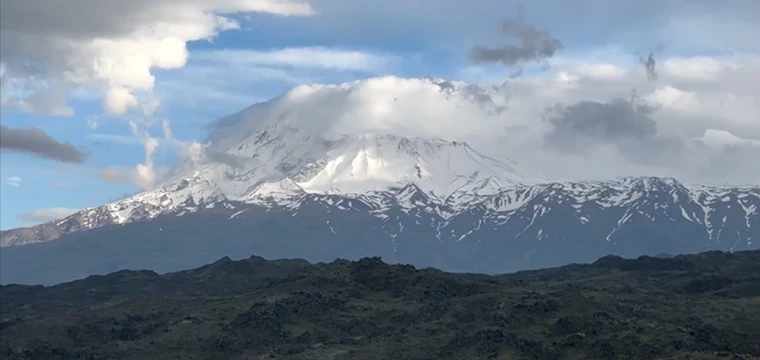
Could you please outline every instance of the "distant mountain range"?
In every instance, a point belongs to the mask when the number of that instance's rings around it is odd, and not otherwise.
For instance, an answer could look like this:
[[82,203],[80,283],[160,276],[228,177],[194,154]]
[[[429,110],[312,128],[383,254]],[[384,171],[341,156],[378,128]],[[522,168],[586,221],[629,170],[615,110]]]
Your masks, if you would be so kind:
[[[552,183],[527,186],[519,185],[491,195],[461,197],[458,202],[435,199],[412,183],[404,187],[359,195],[314,194],[302,193],[264,197],[253,203],[219,200],[207,202],[188,202],[152,217],[137,218],[119,225],[102,224],[89,231],[77,231],[45,243],[7,247],[0,252],[2,282],[53,283],[126,268],[171,271],[197,266],[222,256],[238,258],[256,254],[267,258],[299,257],[314,261],[329,261],[337,257],[353,259],[366,256],[380,256],[388,262],[406,262],[421,266],[432,266],[453,271],[496,273],[590,261],[607,254],[627,256],[692,253],[709,250],[733,251],[758,249],[760,234],[760,188],[687,187],[672,179],[650,178],[624,178],[616,181],[600,182]],[[65,223],[81,221],[83,214],[77,214],[61,222],[45,225],[73,229]],[[150,205],[142,205],[135,214],[149,214]],[[90,211],[94,213],[108,211],[106,207]]]
[[[627,256],[692,253],[710,250],[734,251],[760,249],[760,186],[708,186],[683,184],[672,178],[624,177],[609,181],[559,181],[531,172],[503,156],[478,150],[466,142],[380,132],[376,129],[321,125],[304,108],[302,95],[287,94],[219,121],[207,145],[192,144],[169,178],[157,188],[104,206],[82,210],[68,217],[29,228],[13,229],[0,233],[2,282],[51,283],[127,268],[172,271],[201,265],[221,256],[246,257],[255,254],[266,258],[297,257],[312,261],[379,256],[390,262],[403,262],[455,271],[496,273],[591,261],[607,254]],[[455,102],[473,102],[473,87],[427,78],[427,85]],[[405,106],[402,99],[395,99],[392,106]],[[371,86],[370,80],[352,86]]]

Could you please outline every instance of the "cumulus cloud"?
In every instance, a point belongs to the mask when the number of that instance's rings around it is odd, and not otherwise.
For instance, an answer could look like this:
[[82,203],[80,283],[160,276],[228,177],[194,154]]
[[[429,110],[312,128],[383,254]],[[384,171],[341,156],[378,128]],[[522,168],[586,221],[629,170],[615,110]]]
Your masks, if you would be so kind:
[[20,177],[16,176],[11,176],[6,179],[6,184],[10,186],[16,187],[20,187],[21,185],[22,180]]
[[68,142],[63,143],[56,140],[44,131],[37,128],[12,129],[0,124],[0,149],[22,153],[42,158],[71,163],[83,163],[86,158],[86,154]]
[[[621,175],[644,175],[673,176],[687,182],[730,183],[756,183],[760,175],[760,149],[757,145],[760,140],[760,109],[753,105],[760,96],[760,89],[751,85],[748,78],[760,70],[760,59],[753,55],[742,55],[737,57],[671,57],[662,59],[657,83],[649,81],[638,61],[612,76],[596,76],[587,69],[600,67],[592,63],[584,65],[569,63],[559,65],[554,76],[518,80],[509,103],[508,122],[520,122],[519,136],[506,136],[500,144],[519,143],[518,147],[507,146],[518,160],[538,166],[549,175],[576,178],[609,178]],[[534,143],[542,143],[549,152],[536,147]],[[537,124],[529,119],[544,119]],[[708,69],[707,74],[697,69]]]
[[[225,150],[229,146],[237,146],[236,142],[244,140],[249,132],[257,129],[262,118],[282,117],[284,123],[315,135],[328,132],[351,133],[374,132],[385,133],[390,132],[400,136],[432,136],[450,138],[487,133],[502,126],[492,118],[500,112],[504,103],[504,96],[493,89],[486,89],[461,82],[423,78],[411,79],[386,76],[335,85],[301,85],[267,103],[253,106],[239,113],[221,119],[211,124],[212,131],[208,138],[218,149]],[[462,119],[468,119],[466,126],[462,123]]]
[[18,214],[18,217],[25,226],[29,226],[54,220],[64,218],[78,211],[78,209],[67,208],[63,207],[56,207],[54,208],[50,208],[38,209]]
[[[211,40],[221,32],[240,29],[240,25],[234,15],[250,13],[263,13],[281,16],[310,16],[315,12],[307,2],[300,0],[192,0],[188,1],[154,0],[119,1],[115,0],[83,0],[74,2],[38,4],[25,1],[3,1],[0,6],[0,86],[2,90],[2,106],[40,115],[73,115],[73,109],[67,105],[71,92],[80,90],[102,96],[103,109],[109,116],[120,117],[136,110],[138,115],[151,118],[161,104],[154,91],[156,79],[153,73],[157,69],[178,69],[185,66],[189,57],[187,43],[202,40]],[[144,189],[151,188],[159,176],[154,161],[154,155],[159,145],[158,139],[147,132],[150,125],[146,119],[131,118],[129,122],[133,133],[142,144],[145,151],[145,160],[136,166],[131,177]],[[70,152],[59,153],[54,156],[64,161],[81,162],[81,158]],[[88,118],[88,124],[92,130],[98,128],[98,118]]]
[[15,106],[29,112],[42,114],[69,115],[73,112],[65,103],[72,89],[83,87],[97,91],[104,90],[104,108],[109,114],[120,115],[141,104],[153,104],[154,99],[151,95],[155,81],[152,69],[174,69],[183,67],[188,59],[187,42],[212,39],[220,32],[241,27],[229,14],[259,12],[287,16],[307,16],[315,13],[307,3],[296,0],[256,0],[190,1],[150,0],[123,1],[113,0],[80,0],[82,1],[45,3],[45,7],[30,1],[3,1],[0,7],[0,60],[2,64],[3,102],[8,106]]
[[104,107],[107,113],[113,116],[119,116],[125,114],[128,108],[136,107],[138,104],[137,98],[127,89],[123,87],[112,87],[107,90],[105,97],[105,103]]

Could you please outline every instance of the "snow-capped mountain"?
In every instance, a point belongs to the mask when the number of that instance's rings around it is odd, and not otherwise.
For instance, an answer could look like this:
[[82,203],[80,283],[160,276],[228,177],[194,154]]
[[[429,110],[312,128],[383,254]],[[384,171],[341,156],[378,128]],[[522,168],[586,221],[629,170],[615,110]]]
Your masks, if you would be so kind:
[[[83,210],[68,217],[33,227],[8,230],[0,234],[2,247],[54,241],[60,237],[71,243],[81,234],[97,230],[101,237],[131,237],[150,228],[165,240],[173,236],[213,237],[215,242],[197,252],[235,256],[242,247],[266,257],[301,257],[317,261],[338,257],[383,255],[387,260],[442,267],[451,270],[497,272],[595,259],[608,253],[631,255],[694,252],[712,249],[731,250],[756,249],[760,244],[760,186],[715,186],[685,185],[671,178],[629,177],[606,181],[561,181],[549,179],[518,165],[502,154],[489,153],[457,138],[456,123],[439,114],[415,113],[415,102],[428,97],[439,100],[441,114],[455,113],[466,107],[489,114],[499,114],[501,107],[484,89],[442,80],[381,78],[340,85],[299,87],[280,97],[216,121],[206,144],[189,144],[171,175],[157,188],[102,206]],[[434,132],[440,136],[423,136],[432,126],[445,128]],[[395,108],[404,108],[407,118],[398,118]],[[221,241],[227,234],[237,234],[235,239]],[[269,238],[246,239],[253,233]],[[73,255],[72,262],[89,262]],[[28,251],[47,251],[45,245]],[[332,107],[338,94],[343,102]],[[187,257],[178,262],[189,266]],[[129,259],[118,261],[129,266]]]
[[[425,130],[399,123],[405,121],[419,125],[419,119],[398,119],[390,109],[396,107],[415,107],[404,95],[424,89],[423,96],[444,97],[450,105],[450,111],[469,106],[496,112],[494,104],[483,106],[478,90],[466,84],[434,79],[400,79],[388,77],[330,86],[302,86],[268,102],[258,104],[218,121],[206,144],[188,144],[180,161],[166,181],[157,188],[101,207],[86,209],[63,219],[33,227],[3,232],[0,241],[1,246],[17,245],[52,240],[64,234],[111,225],[151,219],[162,214],[192,212],[223,200],[257,203],[283,192],[335,194],[359,194],[414,184],[431,196],[443,199],[455,193],[466,195],[493,194],[510,185],[544,180],[503,156],[481,153],[465,142],[417,136]],[[344,104],[330,112],[327,105],[334,98],[349,99],[368,92],[374,96],[359,96],[350,109]],[[362,122],[357,120],[352,114],[361,114]]]
[[189,213],[230,201],[257,204],[268,203],[273,197],[286,200],[306,194],[365,194],[413,185],[438,202],[495,194],[507,187],[539,181],[540,177],[526,177],[509,159],[489,157],[475,150],[466,143],[439,139],[411,138],[377,134],[345,135],[333,135],[336,140],[329,142],[319,139],[313,140],[307,136],[291,148],[271,145],[293,140],[298,131],[274,131],[280,124],[257,131],[237,146],[222,153],[230,159],[253,159],[250,164],[241,162],[242,166],[231,163],[209,161],[209,149],[197,145],[179,167],[185,167],[187,176],[175,176],[157,189],[135,195],[101,207],[83,210],[64,219],[27,229],[12,230],[2,234],[2,242],[4,246],[52,240],[64,234],[110,225],[149,220],[163,214]]
[[[84,232],[69,224],[92,224],[82,220],[109,212],[109,207],[94,209],[53,224],[75,231],[57,240],[31,246],[13,246],[2,249],[0,262],[2,282],[53,283],[125,268],[146,268],[158,271],[172,271],[203,264],[221,256],[242,257],[253,253],[269,258],[304,258],[312,261],[379,256],[390,262],[401,262],[450,270],[497,273],[591,261],[607,254],[626,256],[691,253],[709,250],[737,251],[760,248],[760,187],[724,187],[686,186],[673,179],[640,177],[610,181],[556,182],[511,186],[497,193],[476,195],[454,193],[446,198],[434,197],[415,184],[358,194],[307,193],[294,182],[267,183],[260,196],[245,202],[221,199],[205,202],[188,201],[147,220],[153,205],[135,208],[136,218],[109,217],[111,223],[126,221],[120,226],[105,226]],[[129,201],[110,208],[123,210]]]

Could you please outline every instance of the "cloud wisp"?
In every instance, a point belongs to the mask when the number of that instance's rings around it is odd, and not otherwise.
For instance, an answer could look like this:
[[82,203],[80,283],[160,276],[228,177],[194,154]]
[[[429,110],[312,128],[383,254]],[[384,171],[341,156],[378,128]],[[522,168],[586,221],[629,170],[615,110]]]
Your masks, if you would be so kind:
[[650,53],[646,59],[642,57],[639,58],[639,62],[644,65],[647,75],[648,79],[651,81],[657,80],[658,74],[656,68],[656,61],[654,57],[654,53]]
[[16,176],[11,176],[6,179],[6,184],[13,187],[20,187],[21,185],[22,180],[20,177]]
[[38,209],[18,214],[18,217],[24,226],[30,226],[58,219],[64,218],[78,211],[78,209],[59,207],[50,208]]
[[4,150],[22,153],[42,158],[64,162],[73,163],[83,163],[87,157],[85,153],[77,148],[72,144],[68,142],[60,142],[56,140],[44,131],[38,128],[29,128],[15,129],[0,125],[0,148]]
[[353,71],[376,72],[381,71],[392,63],[397,60],[395,56],[383,53],[350,49],[321,47],[290,47],[286,48],[261,51],[257,50],[239,50],[229,49],[199,52],[193,55],[193,61],[207,62],[240,68],[262,66],[280,68],[311,69],[318,69],[340,71]]
[[126,183],[129,179],[127,174],[128,170],[120,167],[111,166],[97,172],[95,176],[104,181],[112,183]]

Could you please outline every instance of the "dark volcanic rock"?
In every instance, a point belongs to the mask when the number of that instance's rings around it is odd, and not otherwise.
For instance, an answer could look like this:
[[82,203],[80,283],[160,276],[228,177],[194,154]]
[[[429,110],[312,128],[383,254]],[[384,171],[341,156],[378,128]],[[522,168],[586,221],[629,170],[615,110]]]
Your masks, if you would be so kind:
[[606,257],[588,265],[576,265],[497,276],[447,273],[433,269],[418,270],[408,265],[392,265],[370,257],[354,262],[342,260],[312,265],[299,260],[267,261],[257,257],[236,261],[225,258],[198,269],[163,275],[148,271],[123,271],[50,287],[13,285],[0,287],[0,356],[6,359],[264,359],[547,359],[578,358],[589,359],[754,359],[760,356],[760,292],[751,290],[760,288],[760,251],[730,253],[712,252],[666,259],[646,257],[635,259]]

